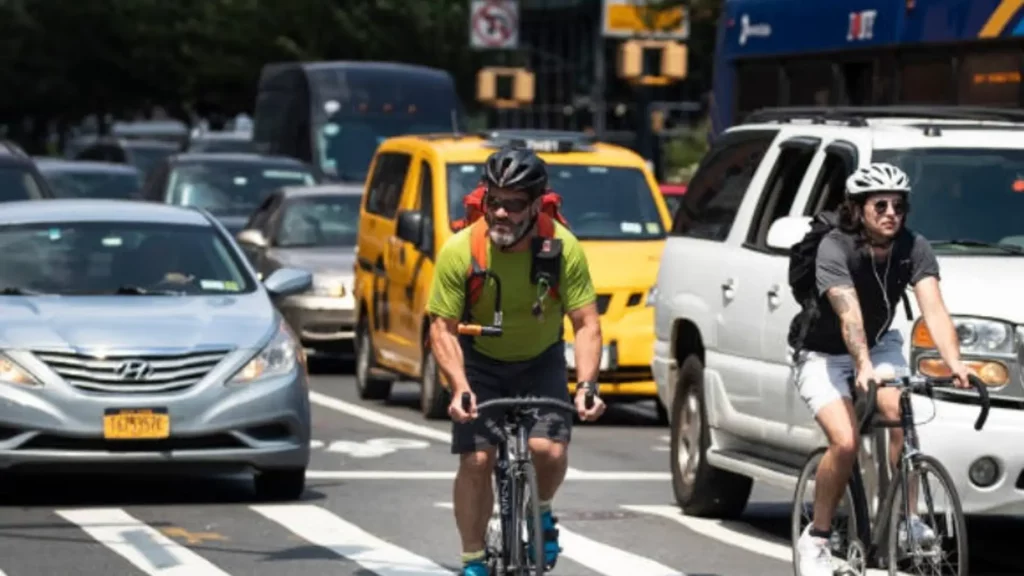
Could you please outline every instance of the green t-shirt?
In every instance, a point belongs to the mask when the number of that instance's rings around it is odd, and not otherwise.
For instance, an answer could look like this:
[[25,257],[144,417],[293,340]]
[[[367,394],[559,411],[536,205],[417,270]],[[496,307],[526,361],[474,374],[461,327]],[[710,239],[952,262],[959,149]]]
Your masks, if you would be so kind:
[[[545,297],[543,318],[539,320],[531,313],[537,298],[538,287],[530,282],[531,254],[529,250],[508,254],[495,249],[488,240],[490,271],[500,279],[502,288],[503,334],[499,337],[474,337],[474,349],[487,356],[504,361],[521,361],[535,357],[561,339],[565,314],[597,300],[583,248],[567,228],[556,223],[556,237],[562,240],[562,266],[559,288],[561,302],[553,300],[549,294]],[[461,319],[466,300],[466,282],[471,263],[471,225],[453,235],[441,248],[437,256],[427,309],[430,314],[452,319]],[[490,279],[477,303],[470,311],[471,322],[486,325],[493,324],[494,298],[494,283]]]

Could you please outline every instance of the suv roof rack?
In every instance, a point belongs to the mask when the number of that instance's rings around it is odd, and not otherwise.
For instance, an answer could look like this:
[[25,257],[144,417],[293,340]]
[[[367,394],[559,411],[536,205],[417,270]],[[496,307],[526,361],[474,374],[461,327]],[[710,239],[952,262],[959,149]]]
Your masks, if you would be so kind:
[[534,129],[499,129],[478,132],[478,135],[486,140],[489,147],[498,148],[507,145],[516,145],[532,149],[537,152],[553,152],[592,151],[598,139],[594,135],[577,131]]
[[860,127],[867,126],[867,120],[874,118],[912,118],[917,119],[1010,122],[1024,123],[1024,110],[1011,108],[944,106],[869,106],[863,107],[849,106],[827,107],[790,107],[762,108],[750,113],[744,120],[742,124],[774,122],[781,123],[797,120],[809,120],[816,124],[823,124],[827,122],[838,122]]

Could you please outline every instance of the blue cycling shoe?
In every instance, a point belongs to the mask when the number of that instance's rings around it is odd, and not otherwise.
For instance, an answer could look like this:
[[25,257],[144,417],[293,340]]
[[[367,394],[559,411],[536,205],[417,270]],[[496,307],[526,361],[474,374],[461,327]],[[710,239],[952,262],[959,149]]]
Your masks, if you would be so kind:
[[[562,550],[559,544],[559,532],[556,526],[557,520],[550,511],[541,512],[541,521],[544,537],[544,546],[546,570],[553,569]],[[533,540],[531,539],[528,550],[531,560],[534,556]]]
[[488,569],[484,561],[480,560],[481,561],[474,561],[464,564],[461,576],[490,576]]

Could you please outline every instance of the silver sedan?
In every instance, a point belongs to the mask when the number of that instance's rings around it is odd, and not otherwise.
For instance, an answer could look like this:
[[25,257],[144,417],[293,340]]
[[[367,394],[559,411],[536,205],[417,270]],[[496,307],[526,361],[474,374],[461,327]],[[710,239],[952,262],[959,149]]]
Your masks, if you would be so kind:
[[297,338],[269,299],[306,291],[312,282],[308,272],[282,268],[260,282],[224,228],[207,211],[126,200],[61,200],[7,203],[0,217],[0,363],[0,468],[26,468],[148,470],[253,471],[258,498],[292,500],[303,493],[308,462],[311,421],[305,356]]
[[284,187],[271,194],[250,218],[244,229],[237,236],[238,242],[260,275],[266,276],[283,267],[309,270],[313,275],[312,290],[280,299],[275,302],[305,346],[318,352],[350,354],[353,350],[355,319],[355,300],[352,293],[355,258],[354,252],[358,229],[362,187],[332,184],[304,187]]

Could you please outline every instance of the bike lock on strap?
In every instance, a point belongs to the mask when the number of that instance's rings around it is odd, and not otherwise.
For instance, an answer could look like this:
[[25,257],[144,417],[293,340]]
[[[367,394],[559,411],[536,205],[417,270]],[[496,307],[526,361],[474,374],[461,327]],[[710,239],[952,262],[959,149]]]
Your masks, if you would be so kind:
[[[459,323],[457,329],[458,335],[477,336],[486,336],[495,337],[503,335],[502,322],[501,282],[499,278],[488,270],[478,272],[474,272],[474,275],[484,276],[485,286],[487,278],[493,279],[495,286],[495,300],[493,320],[493,325],[485,325],[465,323]],[[467,312],[465,319],[469,320]]]

